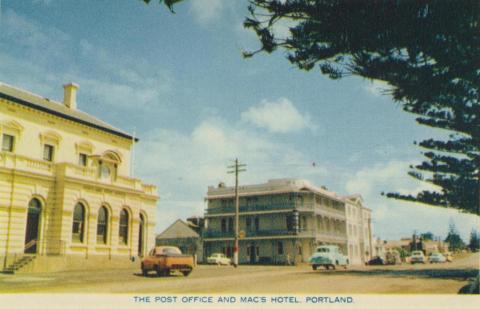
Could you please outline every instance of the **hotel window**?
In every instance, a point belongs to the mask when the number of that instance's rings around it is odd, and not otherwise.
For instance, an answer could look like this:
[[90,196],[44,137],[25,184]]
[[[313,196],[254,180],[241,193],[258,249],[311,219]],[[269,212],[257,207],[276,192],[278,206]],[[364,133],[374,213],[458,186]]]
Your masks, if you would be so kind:
[[221,219],[221,232],[226,232],[227,230],[226,223],[226,219]]
[[252,218],[248,217],[246,219],[246,227],[247,231],[251,231],[251,219]]
[[72,235],[72,242],[76,242],[83,243],[84,237],[84,228],[85,220],[85,207],[80,203],[79,203],[75,205],[73,216]]
[[278,247],[278,254],[280,255],[284,254],[283,243],[284,242],[280,241],[278,243],[277,249]]
[[105,244],[107,243],[107,239],[108,219],[108,212],[106,208],[107,207],[102,206],[99,210],[98,214],[97,229],[97,243],[101,244]]
[[54,146],[48,144],[44,144],[43,155],[43,159],[46,161],[53,161],[54,155]]
[[15,140],[14,136],[7,134],[3,134],[2,141],[2,151],[13,152],[14,148],[14,140]]
[[79,159],[78,163],[81,167],[82,166],[86,167],[87,165],[87,154],[83,153],[79,153]]
[[122,244],[127,245],[128,243],[128,238],[129,220],[129,216],[127,210],[123,209],[122,210],[120,214],[119,234],[119,243]]

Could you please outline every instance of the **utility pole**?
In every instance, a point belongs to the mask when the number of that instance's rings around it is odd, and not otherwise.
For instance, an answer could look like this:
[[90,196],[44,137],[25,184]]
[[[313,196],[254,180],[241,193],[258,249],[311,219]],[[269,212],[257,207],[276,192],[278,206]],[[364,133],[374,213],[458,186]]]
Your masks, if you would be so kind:
[[246,164],[240,164],[237,157],[236,157],[235,161],[235,165],[231,166],[228,166],[228,168],[233,169],[228,171],[228,173],[235,173],[235,224],[234,247],[234,262],[233,260],[234,267],[238,267],[238,255],[239,247],[238,243],[239,235],[239,205],[238,182],[238,176],[240,172],[242,172],[246,171],[245,166],[246,168]]

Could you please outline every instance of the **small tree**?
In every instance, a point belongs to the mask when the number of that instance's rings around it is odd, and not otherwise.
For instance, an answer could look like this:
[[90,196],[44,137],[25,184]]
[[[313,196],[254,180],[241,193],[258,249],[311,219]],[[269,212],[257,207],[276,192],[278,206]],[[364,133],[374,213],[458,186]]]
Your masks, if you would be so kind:
[[449,250],[454,252],[465,248],[465,244],[458,233],[454,224],[450,223],[449,229],[449,233],[444,241],[449,243]]
[[420,235],[423,240],[428,240],[432,241],[434,240],[434,236],[432,232],[425,232],[427,233],[423,233]]
[[477,231],[474,229],[473,228],[470,235],[470,239],[469,244],[468,246],[471,251],[474,252],[478,251],[480,248],[480,238]]

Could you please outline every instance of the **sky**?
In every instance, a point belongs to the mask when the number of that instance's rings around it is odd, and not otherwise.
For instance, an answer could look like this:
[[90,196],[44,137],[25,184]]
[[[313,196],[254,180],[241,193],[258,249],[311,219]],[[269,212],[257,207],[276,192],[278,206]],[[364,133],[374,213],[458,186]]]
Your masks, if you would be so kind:
[[[444,133],[417,124],[412,116],[402,111],[401,106],[383,93],[384,84],[351,77],[340,80],[330,80],[317,69],[307,72],[299,70],[285,59],[285,52],[280,50],[272,54],[258,54],[250,59],[242,59],[242,51],[258,49],[259,43],[254,33],[242,27],[247,11],[247,1],[221,0],[188,0],[177,5],[173,14],[153,0],[149,6],[138,0],[99,1],[95,0],[0,0],[0,81],[16,86],[58,101],[63,99],[63,84],[71,81],[80,85],[77,100],[78,108],[128,132],[135,133],[140,140],[135,149],[134,176],[157,185],[160,198],[157,207],[157,232],[161,232],[177,219],[203,215],[206,205],[204,201],[208,187],[223,182],[233,186],[235,178],[226,171],[236,157],[247,166],[247,171],[240,176],[240,184],[255,184],[278,178],[301,178],[341,194],[361,194],[367,207],[373,210],[373,233],[383,239],[396,239],[427,231],[444,238],[450,223],[454,223],[464,240],[468,241],[471,229],[480,225],[477,217],[452,210],[393,200],[381,196],[381,192],[414,192],[431,187],[408,176],[409,166],[422,161],[421,150],[412,143],[431,137],[442,137]],[[288,34],[288,27],[284,25],[276,29],[279,35]]]

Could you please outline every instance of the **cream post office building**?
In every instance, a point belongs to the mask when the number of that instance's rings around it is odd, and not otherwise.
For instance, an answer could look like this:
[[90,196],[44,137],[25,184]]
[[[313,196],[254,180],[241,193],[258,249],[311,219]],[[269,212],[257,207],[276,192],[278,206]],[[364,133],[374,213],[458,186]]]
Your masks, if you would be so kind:
[[28,256],[32,270],[58,270],[91,267],[105,267],[129,263],[132,257],[141,256],[155,244],[155,211],[158,198],[156,186],[142,183],[140,179],[131,177],[131,165],[134,137],[77,109],[76,98],[77,85],[72,83],[64,86],[64,101],[60,103],[0,82],[0,256],[4,270],[13,267]]
[[[250,264],[290,264],[306,262],[318,245],[337,245],[348,258],[350,263],[358,265],[365,263],[372,255],[372,247],[371,210],[365,207],[360,196],[341,196],[322,187],[317,187],[303,179],[274,179],[262,184],[239,186],[239,228],[241,235],[239,242],[239,262]],[[234,241],[235,192],[234,187],[227,187],[222,183],[217,187],[209,187],[206,198],[207,206],[205,213],[206,227],[204,233],[204,256],[218,252],[222,252],[232,257]]]

